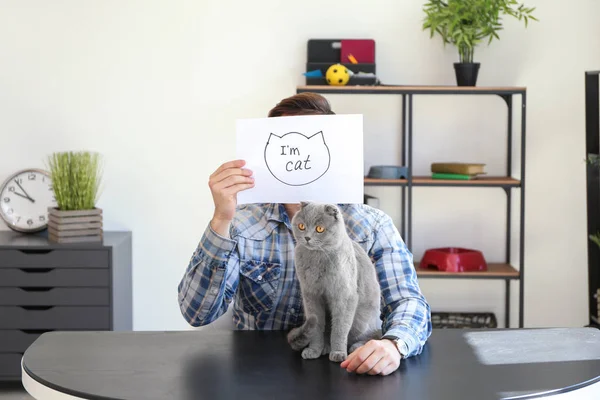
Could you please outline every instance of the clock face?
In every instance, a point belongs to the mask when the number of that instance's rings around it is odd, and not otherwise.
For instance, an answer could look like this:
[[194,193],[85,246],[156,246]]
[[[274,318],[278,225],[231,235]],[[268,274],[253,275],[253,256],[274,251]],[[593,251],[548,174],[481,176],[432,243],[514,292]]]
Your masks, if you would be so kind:
[[56,203],[49,174],[42,170],[32,169],[19,172],[8,179],[0,189],[0,215],[11,229],[21,232],[34,232],[42,230],[47,227],[48,211],[48,207],[55,207]]

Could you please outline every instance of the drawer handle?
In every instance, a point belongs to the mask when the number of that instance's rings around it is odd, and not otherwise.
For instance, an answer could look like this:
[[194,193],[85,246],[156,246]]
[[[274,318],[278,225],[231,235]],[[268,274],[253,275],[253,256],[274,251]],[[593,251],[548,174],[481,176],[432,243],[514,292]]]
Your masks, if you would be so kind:
[[48,310],[54,308],[54,306],[19,306],[22,308],[26,310]]
[[55,330],[39,329],[27,329],[23,330],[19,330],[22,332],[26,334],[41,334],[54,331]]
[[51,290],[55,288],[51,287],[19,287],[19,289],[20,289],[27,292],[46,292]]
[[53,251],[53,249],[21,249],[17,250],[25,254],[47,254]]
[[54,269],[52,268],[20,268],[21,271],[28,273],[47,273],[52,271]]

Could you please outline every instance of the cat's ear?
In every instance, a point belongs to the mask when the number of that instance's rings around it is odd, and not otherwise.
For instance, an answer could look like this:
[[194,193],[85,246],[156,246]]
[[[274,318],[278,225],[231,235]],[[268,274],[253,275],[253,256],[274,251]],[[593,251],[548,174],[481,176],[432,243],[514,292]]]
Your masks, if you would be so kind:
[[333,216],[336,221],[338,218],[339,210],[336,206],[330,205],[325,205],[325,210],[326,214]]
[[[324,136],[323,135],[322,131],[320,131],[309,137],[309,140],[315,138],[320,138],[321,141],[325,144]],[[314,139],[317,140],[319,139]]]
[[269,144],[271,140],[281,139],[281,137],[276,135],[272,133],[270,133],[270,134],[267,141],[267,145]]
[[304,208],[310,204],[310,203],[305,201],[301,201],[300,203],[301,209]]

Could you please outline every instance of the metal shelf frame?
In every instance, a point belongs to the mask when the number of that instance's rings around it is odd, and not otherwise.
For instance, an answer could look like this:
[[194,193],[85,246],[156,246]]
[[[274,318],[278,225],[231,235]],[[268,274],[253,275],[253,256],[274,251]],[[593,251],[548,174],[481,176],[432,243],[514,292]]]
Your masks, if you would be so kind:
[[[509,264],[511,259],[511,243],[513,190],[518,190],[520,195],[518,277],[510,276],[500,278],[463,276],[457,274],[450,276],[421,276],[421,278],[488,279],[503,279],[505,283],[505,327],[510,327],[510,280],[519,279],[519,313],[518,326],[523,329],[524,321],[524,280],[525,276],[524,259],[525,231],[525,195],[526,139],[526,87],[468,87],[446,86],[394,86],[390,85],[368,86],[297,86],[296,93],[311,92],[323,94],[363,94],[398,95],[402,97],[402,148],[401,161],[408,169],[406,183],[400,181],[375,183],[366,181],[366,186],[400,186],[402,191],[402,220],[400,230],[409,250],[412,251],[412,196],[414,187],[433,186],[494,188],[502,188],[507,197],[506,208],[506,240],[505,263]],[[413,98],[420,95],[495,95],[503,99],[508,109],[506,147],[507,151],[506,168],[506,178],[512,178],[513,147],[513,104],[519,104],[513,97],[520,97],[521,114],[520,129],[520,176],[517,183],[488,185],[476,185],[414,182],[413,173],[413,144],[414,126],[413,117],[414,109]]]
[[[587,238],[588,262],[588,271],[589,325],[600,327],[600,255],[600,250],[596,244],[589,240],[590,236],[600,232],[600,173],[597,166],[588,163],[586,172]],[[586,123],[586,158],[600,156],[600,81],[599,77],[600,71],[585,71],[585,107]]]

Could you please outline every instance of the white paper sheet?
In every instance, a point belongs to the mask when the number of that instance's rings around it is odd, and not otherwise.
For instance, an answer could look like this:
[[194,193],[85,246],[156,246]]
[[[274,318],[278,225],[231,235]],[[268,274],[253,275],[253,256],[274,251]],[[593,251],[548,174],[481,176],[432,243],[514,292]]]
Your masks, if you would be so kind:
[[255,179],[255,187],[238,193],[238,204],[253,203],[298,203],[302,201],[310,201],[328,203],[363,203],[364,198],[363,133],[363,115],[342,115],[296,116],[237,120],[237,158],[247,161],[245,167],[251,170]]

